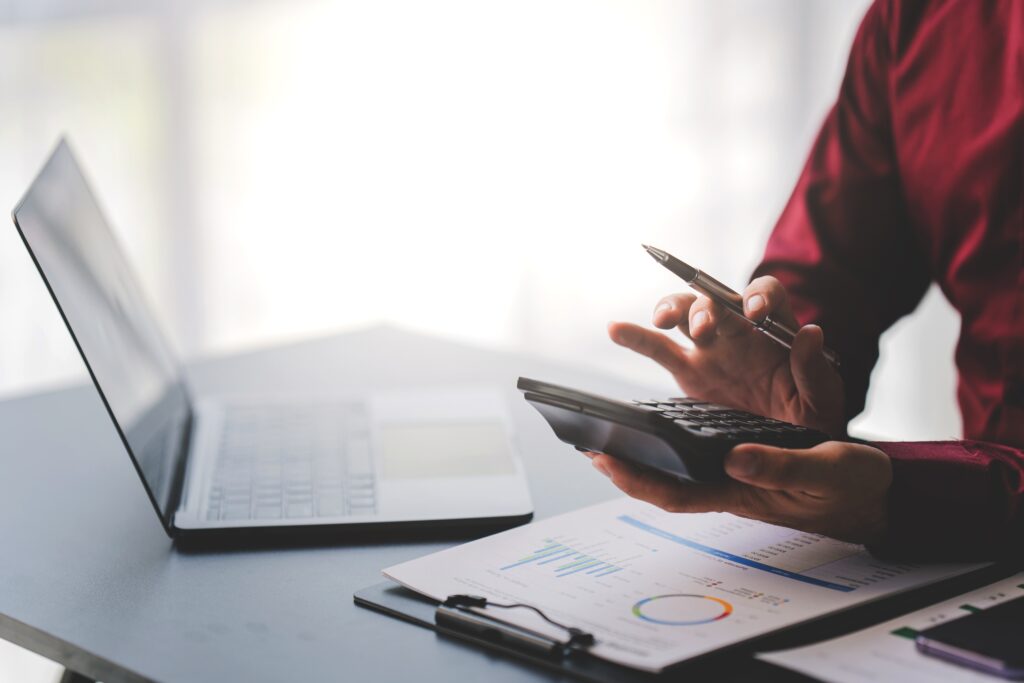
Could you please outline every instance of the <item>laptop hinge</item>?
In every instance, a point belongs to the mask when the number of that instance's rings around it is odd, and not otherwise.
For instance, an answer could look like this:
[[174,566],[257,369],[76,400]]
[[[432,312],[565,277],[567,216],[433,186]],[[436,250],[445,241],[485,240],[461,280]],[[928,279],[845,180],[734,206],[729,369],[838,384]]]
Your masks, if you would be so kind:
[[182,430],[182,437],[178,446],[179,450],[175,459],[176,463],[172,478],[172,485],[170,495],[170,505],[165,521],[165,528],[172,537],[176,534],[176,528],[174,524],[175,517],[182,503],[182,495],[184,488],[184,480],[191,449],[192,434],[194,421],[193,414],[191,396],[187,394],[187,409],[184,426]]

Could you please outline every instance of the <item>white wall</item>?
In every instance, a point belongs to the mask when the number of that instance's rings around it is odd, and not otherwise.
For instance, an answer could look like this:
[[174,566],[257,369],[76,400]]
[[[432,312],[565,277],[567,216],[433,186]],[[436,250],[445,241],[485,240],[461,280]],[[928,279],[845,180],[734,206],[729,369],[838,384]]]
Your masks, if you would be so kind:
[[[835,92],[864,0],[757,2],[750,0],[687,2],[607,0],[304,2],[8,2],[0,9],[0,205],[12,205],[60,132],[68,131],[168,327],[186,354],[230,349],[384,321],[481,343],[581,361],[664,385],[660,371],[607,343],[602,329],[607,318],[646,319],[657,297],[679,286],[650,263],[637,246],[643,240],[685,255],[728,282],[743,283],[794,180],[809,143]],[[923,311],[887,338],[876,387],[861,427],[893,438],[956,434],[950,342],[956,328],[952,313],[933,295]],[[0,310],[7,333],[0,344],[0,392],[17,391],[78,372],[79,365],[14,235],[0,230]]]

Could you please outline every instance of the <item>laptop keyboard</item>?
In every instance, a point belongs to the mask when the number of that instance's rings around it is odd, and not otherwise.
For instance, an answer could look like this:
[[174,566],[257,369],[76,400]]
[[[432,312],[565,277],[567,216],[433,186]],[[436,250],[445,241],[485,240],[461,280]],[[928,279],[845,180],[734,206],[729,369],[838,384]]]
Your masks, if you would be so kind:
[[227,405],[207,512],[208,520],[265,520],[373,514],[376,510],[374,472],[369,433],[369,421],[365,405],[358,403],[325,403],[319,404]]

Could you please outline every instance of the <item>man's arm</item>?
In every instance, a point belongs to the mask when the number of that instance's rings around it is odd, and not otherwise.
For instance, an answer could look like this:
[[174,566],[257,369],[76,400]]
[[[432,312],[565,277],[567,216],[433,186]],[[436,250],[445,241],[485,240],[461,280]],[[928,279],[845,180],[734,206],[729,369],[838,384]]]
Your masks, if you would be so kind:
[[[890,124],[888,74],[890,51],[884,5],[871,6],[854,43],[838,103],[829,114],[795,190],[771,238],[759,273],[777,277],[758,277],[744,292],[745,312],[754,320],[769,312],[792,323],[818,322],[828,331],[830,345],[842,354],[847,419],[862,410],[870,372],[876,360],[880,333],[916,306],[930,282],[926,258],[917,243],[903,198]],[[897,557],[996,556],[1024,547],[1024,452],[992,444],[969,442],[861,444],[831,441],[807,450],[788,450],[750,444],[737,446],[724,461],[729,480],[715,485],[690,485],[650,474],[606,455],[592,454],[594,466],[628,494],[675,512],[722,511],[868,544],[874,551]],[[831,421],[831,405],[843,402],[837,379],[821,356],[821,328],[803,327],[789,355],[706,301],[686,294],[663,298],[654,315],[655,325],[666,330],[676,326],[695,343],[692,350],[679,346],[667,336],[635,325],[616,322],[609,331],[617,343],[653,358],[669,370],[687,393],[805,424]]]
[[874,552],[885,557],[922,559],[967,558],[990,559],[1024,554],[1024,450],[978,441],[942,442],[875,443],[876,447],[889,455],[892,466],[892,482],[888,497],[887,527],[883,537],[868,547]]
[[902,195],[898,164],[891,131],[889,76],[890,50],[885,13],[887,6],[876,2],[870,7],[855,38],[837,102],[827,116],[795,188],[767,244],[764,258],[754,276],[772,275],[787,289],[792,310],[800,324],[816,323],[826,331],[826,343],[840,353],[845,390],[845,409],[847,421],[863,409],[870,373],[878,358],[878,337],[898,319],[916,308],[931,281],[924,250],[918,245]]
[[[897,158],[891,134],[888,70],[890,57],[887,6],[877,2],[869,9],[855,40],[841,92],[818,137],[796,187],[768,243],[763,261],[755,275],[773,275],[787,287],[794,316],[802,323],[816,322],[826,330],[828,341],[842,356],[847,419],[862,410],[870,373],[877,360],[879,335],[918,304],[930,281],[925,252],[917,244],[902,196]],[[871,549],[890,556],[994,556],[1019,550],[1024,543],[1024,451],[983,442],[876,443],[891,458],[892,477],[885,535]]]

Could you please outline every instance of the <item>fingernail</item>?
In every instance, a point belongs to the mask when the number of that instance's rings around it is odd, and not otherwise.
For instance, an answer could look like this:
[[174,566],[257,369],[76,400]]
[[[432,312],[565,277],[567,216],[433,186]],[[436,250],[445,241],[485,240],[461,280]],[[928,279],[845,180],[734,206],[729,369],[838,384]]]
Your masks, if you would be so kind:
[[610,474],[603,464],[598,460],[591,460],[592,463],[595,469],[605,476],[610,478]]
[[657,306],[654,312],[656,316],[657,315],[663,312],[666,312],[672,310],[673,306],[670,302],[660,302]]
[[758,466],[758,459],[756,454],[744,451],[733,451],[726,455],[725,466],[727,473],[738,476],[744,477],[748,477],[755,474]]
[[691,325],[693,328],[697,328],[701,327],[708,321],[708,317],[707,313],[703,311],[698,311],[694,316]]
[[756,313],[762,310],[766,304],[764,297],[759,294],[755,294],[747,300],[747,309],[749,313]]

